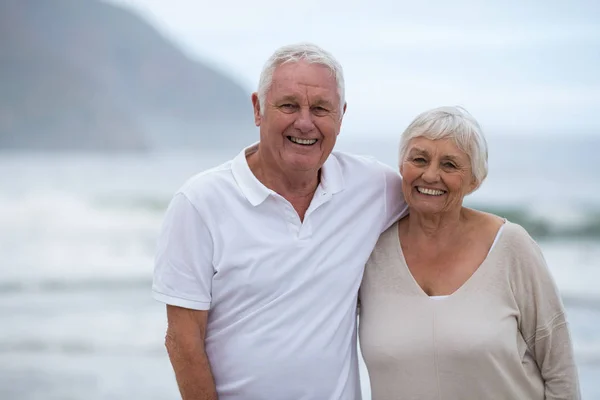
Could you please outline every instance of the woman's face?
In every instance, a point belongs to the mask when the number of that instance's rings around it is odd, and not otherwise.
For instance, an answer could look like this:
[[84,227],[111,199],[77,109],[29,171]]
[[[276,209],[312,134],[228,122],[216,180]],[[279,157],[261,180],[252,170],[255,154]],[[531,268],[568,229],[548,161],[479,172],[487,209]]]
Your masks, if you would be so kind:
[[418,137],[410,141],[403,160],[400,166],[400,171],[403,177],[403,192],[411,211],[426,214],[437,214],[449,212],[461,208],[464,196],[476,188],[476,182],[473,175],[470,158],[467,154],[458,148],[452,139],[431,140],[423,137]]

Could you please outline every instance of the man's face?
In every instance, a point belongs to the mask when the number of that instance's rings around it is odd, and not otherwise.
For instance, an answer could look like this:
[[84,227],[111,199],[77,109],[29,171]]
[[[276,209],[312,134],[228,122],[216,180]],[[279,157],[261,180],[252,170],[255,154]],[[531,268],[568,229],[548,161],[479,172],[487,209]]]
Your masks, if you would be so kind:
[[341,108],[336,79],[328,67],[304,62],[283,64],[275,69],[271,86],[267,94],[263,110],[261,111],[256,92],[252,97],[256,125],[260,127],[260,141],[259,150],[271,163],[275,163],[281,171],[298,172],[318,171],[332,151],[341,127],[342,117],[346,107]]

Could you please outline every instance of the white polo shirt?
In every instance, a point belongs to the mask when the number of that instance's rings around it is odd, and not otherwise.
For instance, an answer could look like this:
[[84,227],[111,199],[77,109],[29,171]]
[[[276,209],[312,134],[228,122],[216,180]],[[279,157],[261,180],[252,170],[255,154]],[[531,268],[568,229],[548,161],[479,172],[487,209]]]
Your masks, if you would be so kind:
[[322,168],[321,180],[302,223],[290,203],[258,181],[247,164],[246,155],[257,150],[255,145],[242,151],[234,160],[199,174],[188,181],[175,195],[168,209],[159,240],[153,284],[153,298],[168,304],[198,310],[210,310],[205,345],[220,400],[353,400],[361,398],[356,345],[356,302],[365,264],[380,234],[407,210],[401,191],[401,178],[397,172],[373,159],[333,151]]

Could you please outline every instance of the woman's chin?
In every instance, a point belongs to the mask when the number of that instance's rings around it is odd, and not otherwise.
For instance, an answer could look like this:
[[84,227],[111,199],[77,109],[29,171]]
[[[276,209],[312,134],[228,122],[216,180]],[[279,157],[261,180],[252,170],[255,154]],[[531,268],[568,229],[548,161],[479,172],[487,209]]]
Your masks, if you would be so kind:
[[427,215],[440,214],[448,211],[444,204],[433,204],[430,202],[416,202],[410,206],[411,212],[415,212],[420,214]]

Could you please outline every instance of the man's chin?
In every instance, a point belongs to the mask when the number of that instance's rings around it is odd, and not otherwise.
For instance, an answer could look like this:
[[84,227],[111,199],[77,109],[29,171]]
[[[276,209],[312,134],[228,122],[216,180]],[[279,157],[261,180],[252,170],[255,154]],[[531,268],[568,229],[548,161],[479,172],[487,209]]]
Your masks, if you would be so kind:
[[317,155],[315,154],[289,154],[283,160],[286,165],[290,170],[305,171],[317,171],[321,167],[322,163],[322,154]]

